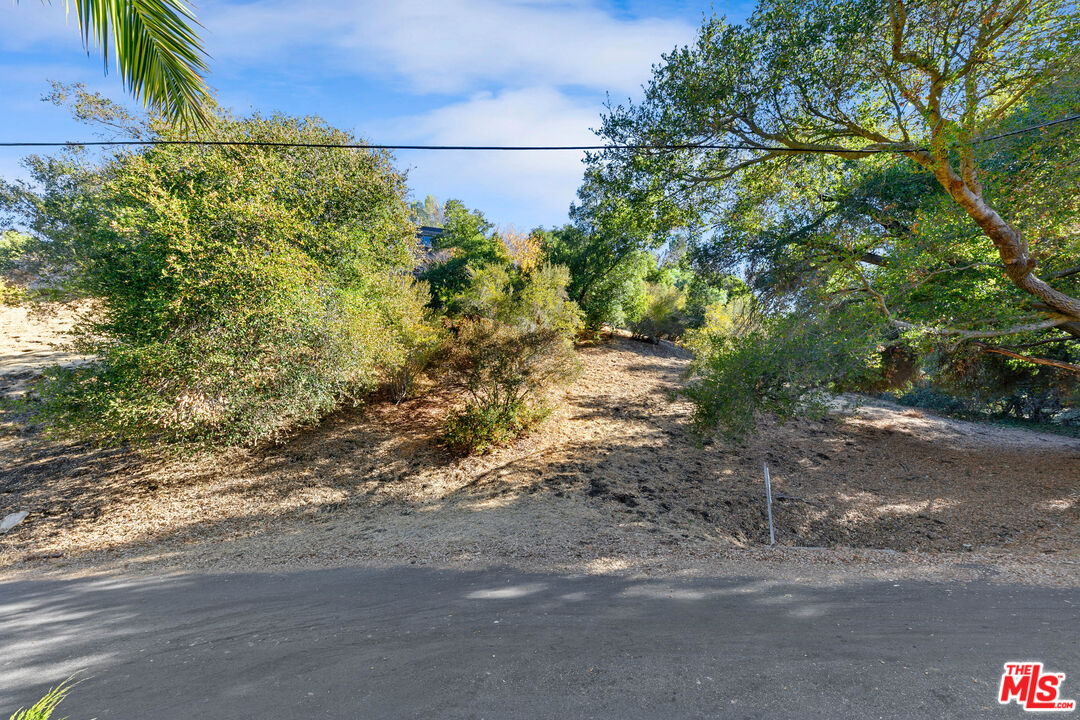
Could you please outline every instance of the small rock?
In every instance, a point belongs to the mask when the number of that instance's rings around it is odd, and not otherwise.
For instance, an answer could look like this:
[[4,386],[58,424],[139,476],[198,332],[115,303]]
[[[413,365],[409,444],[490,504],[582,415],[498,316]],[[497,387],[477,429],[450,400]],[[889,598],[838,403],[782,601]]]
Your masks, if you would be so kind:
[[0,534],[6,533],[20,523],[29,515],[29,511],[19,511],[6,515],[0,522]]

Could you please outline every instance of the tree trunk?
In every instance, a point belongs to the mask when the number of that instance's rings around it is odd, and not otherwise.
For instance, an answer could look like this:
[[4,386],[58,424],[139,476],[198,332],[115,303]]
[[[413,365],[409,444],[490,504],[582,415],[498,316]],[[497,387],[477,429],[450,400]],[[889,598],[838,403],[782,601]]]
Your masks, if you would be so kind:
[[950,195],[979,226],[995,245],[1004,266],[1005,273],[1015,285],[1032,295],[1039,298],[1055,311],[1067,316],[1080,319],[1080,301],[1054,289],[1047,283],[1033,274],[1036,264],[1035,259],[1030,256],[1026,240],[975,192],[955,172],[946,162],[939,162],[934,171],[935,176]]

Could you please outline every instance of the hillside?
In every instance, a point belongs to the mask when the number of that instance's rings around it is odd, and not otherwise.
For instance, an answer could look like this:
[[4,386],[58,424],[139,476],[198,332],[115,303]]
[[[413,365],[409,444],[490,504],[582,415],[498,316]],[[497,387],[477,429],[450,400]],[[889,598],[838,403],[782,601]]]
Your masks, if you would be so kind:
[[[584,371],[537,434],[484,457],[461,459],[446,453],[437,437],[450,398],[436,393],[398,404],[379,403],[339,413],[279,445],[184,460],[143,457],[129,451],[56,442],[15,423],[10,411],[3,427],[0,514],[26,508],[29,519],[0,539],[0,569],[132,567],[260,568],[351,563],[501,564],[573,570],[650,568],[654,571],[698,568],[717,561],[871,562],[893,567],[946,562],[955,568],[992,568],[992,573],[1038,573],[1073,582],[1080,553],[1080,440],[946,419],[875,401],[819,422],[766,423],[747,443],[700,442],[687,431],[688,405],[673,398],[686,362],[676,351],[615,336],[579,348]],[[26,380],[24,345],[64,319],[25,320],[16,339],[4,323],[4,367]],[[762,551],[767,539],[761,463],[772,471],[778,545],[835,549]]]

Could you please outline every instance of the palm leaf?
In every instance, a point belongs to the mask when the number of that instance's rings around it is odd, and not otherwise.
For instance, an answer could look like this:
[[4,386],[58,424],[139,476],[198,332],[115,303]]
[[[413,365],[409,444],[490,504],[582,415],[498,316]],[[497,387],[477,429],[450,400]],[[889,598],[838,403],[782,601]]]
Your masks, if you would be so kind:
[[75,6],[84,44],[89,52],[91,37],[102,52],[107,74],[113,57],[127,91],[171,120],[190,126],[206,126],[209,121],[209,91],[202,76],[208,72],[205,50],[191,26],[198,25],[191,8],[185,0],[65,0],[66,11]]

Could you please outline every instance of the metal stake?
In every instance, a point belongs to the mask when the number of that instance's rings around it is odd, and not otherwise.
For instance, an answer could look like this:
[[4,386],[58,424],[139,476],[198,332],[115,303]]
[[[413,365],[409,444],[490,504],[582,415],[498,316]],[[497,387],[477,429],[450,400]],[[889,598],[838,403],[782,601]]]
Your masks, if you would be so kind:
[[770,546],[775,545],[775,538],[772,511],[772,501],[770,475],[767,463],[764,463],[764,472],[767,501],[767,508],[769,527]]

